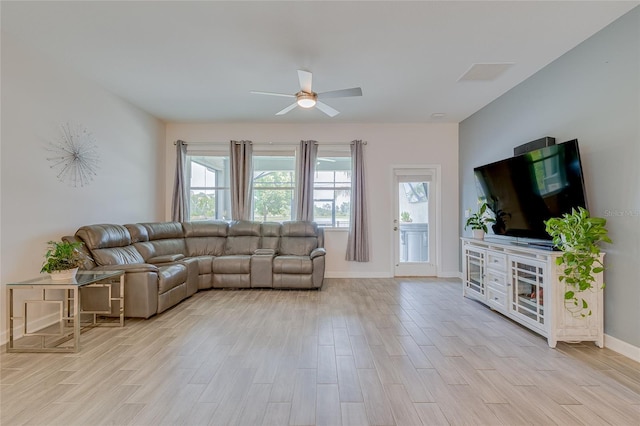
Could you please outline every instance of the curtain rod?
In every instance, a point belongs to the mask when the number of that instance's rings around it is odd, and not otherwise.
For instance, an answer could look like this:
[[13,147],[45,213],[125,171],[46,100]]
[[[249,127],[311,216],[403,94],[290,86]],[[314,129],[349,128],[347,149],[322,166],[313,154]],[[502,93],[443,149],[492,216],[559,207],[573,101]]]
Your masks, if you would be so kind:
[[[249,142],[253,145],[262,145],[283,146],[287,146],[298,145],[298,142]],[[228,142],[188,142],[182,141],[186,145],[222,145],[230,143]],[[316,142],[316,145],[342,145],[353,144],[353,140],[349,142],[324,142],[322,143]],[[363,141],[363,145],[367,145],[367,141]],[[177,141],[174,141],[173,145],[177,145]],[[235,143],[239,143],[239,141]]]

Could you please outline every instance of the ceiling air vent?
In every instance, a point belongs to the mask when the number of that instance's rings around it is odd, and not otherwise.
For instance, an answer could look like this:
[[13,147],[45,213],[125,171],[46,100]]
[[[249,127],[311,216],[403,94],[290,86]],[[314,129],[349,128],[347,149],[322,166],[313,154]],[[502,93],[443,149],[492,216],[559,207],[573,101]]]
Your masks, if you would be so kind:
[[497,79],[501,75],[509,68],[515,64],[513,63],[476,63],[471,66],[457,81],[491,81]]

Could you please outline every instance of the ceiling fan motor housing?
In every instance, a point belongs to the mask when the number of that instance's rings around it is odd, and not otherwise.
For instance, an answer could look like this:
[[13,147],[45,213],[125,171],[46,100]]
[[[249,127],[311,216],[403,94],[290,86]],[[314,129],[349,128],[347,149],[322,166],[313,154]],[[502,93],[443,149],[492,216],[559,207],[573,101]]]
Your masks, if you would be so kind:
[[307,108],[311,108],[315,106],[317,102],[317,94],[313,92],[309,93],[304,91],[301,91],[296,94],[297,103],[300,107]]

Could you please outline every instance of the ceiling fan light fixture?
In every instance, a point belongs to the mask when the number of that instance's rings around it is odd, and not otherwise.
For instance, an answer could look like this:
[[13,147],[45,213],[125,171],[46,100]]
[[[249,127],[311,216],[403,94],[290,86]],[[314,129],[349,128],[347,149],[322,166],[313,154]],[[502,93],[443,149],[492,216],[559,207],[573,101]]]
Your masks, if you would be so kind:
[[297,94],[297,101],[296,101],[298,105],[299,106],[303,108],[311,108],[315,106],[317,101],[317,95],[314,93],[311,93],[301,92]]

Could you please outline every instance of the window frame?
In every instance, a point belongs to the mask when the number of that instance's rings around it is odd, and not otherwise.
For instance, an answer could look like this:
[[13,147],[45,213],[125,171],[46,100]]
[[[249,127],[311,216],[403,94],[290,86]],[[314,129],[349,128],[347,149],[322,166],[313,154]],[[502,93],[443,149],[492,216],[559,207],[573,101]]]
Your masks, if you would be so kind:
[[[341,230],[348,231],[350,228],[351,204],[352,197],[351,162],[351,155],[350,150],[340,149],[323,149],[320,147],[318,151],[315,174],[317,176],[319,172],[333,172],[333,182],[326,186],[320,186],[314,176],[314,194],[313,198],[314,204],[314,221],[321,227],[326,230]],[[348,191],[348,197],[349,209],[347,217],[347,226],[337,226],[338,221],[337,216],[337,210],[340,206],[338,202],[338,191]],[[331,224],[327,225],[323,225],[315,215],[315,208],[316,202],[324,202],[332,202]],[[347,159],[349,165],[348,169],[318,170],[317,166],[320,164],[321,159],[333,160],[338,158],[343,159]],[[349,179],[348,185],[336,179],[336,173],[346,172]],[[316,194],[321,191],[333,191],[333,199],[327,198]]]

